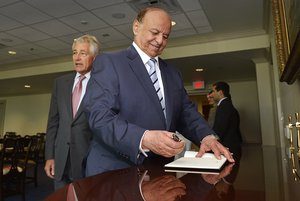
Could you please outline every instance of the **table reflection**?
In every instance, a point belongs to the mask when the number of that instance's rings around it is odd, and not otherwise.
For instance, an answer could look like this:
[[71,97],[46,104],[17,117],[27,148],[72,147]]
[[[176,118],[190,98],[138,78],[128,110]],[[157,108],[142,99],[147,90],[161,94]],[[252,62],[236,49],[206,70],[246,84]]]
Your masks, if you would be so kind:
[[[226,177],[230,175],[232,171],[237,171],[238,165],[234,164],[228,164],[218,173],[211,173],[209,172],[188,174],[172,172],[165,172],[164,167],[153,166],[135,167],[107,172],[98,175],[85,178],[79,181],[74,182],[68,186],[64,196],[61,196],[61,200],[66,200],[70,201],[77,200],[106,200],[119,201],[123,200],[138,201],[162,201],[195,200],[199,201],[204,200],[215,200],[215,198],[210,195],[218,193],[220,196],[216,196],[217,200],[222,200],[224,196],[222,195],[229,193],[232,188],[226,187],[226,185],[232,186],[232,183],[226,181]],[[54,200],[55,193],[47,199],[48,200]],[[55,200],[59,200],[57,196]],[[62,194],[62,190],[59,192]]]
[[[89,200],[122,201],[122,200],[135,201],[144,200],[149,201],[153,200],[162,201],[170,200],[174,201],[224,201],[228,200],[233,201],[300,201],[300,182],[294,179],[292,171],[292,159],[288,152],[283,148],[277,148],[273,146],[262,147],[258,145],[249,145],[243,147],[243,155],[240,161],[236,159],[236,163],[225,166],[219,174],[204,173],[200,174],[192,173],[187,174],[179,172],[165,172],[164,168],[157,166],[151,167],[147,166],[143,167],[135,167],[113,171],[82,179],[71,184],[55,192],[45,199],[48,201],[71,201],[75,200],[84,201]],[[300,171],[300,160],[296,160],[296,166]],[[238,158],[236,152],[234,158]]]

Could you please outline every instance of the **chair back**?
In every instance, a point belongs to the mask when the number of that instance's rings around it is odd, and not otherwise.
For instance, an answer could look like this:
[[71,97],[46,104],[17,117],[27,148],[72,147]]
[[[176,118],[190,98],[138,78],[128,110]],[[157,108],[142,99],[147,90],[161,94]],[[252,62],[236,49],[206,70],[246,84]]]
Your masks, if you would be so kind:
[[2,172],[0,173],[1,191],[0,193],[1,199],[5,196],[19,194],[21,194],[24,199],[25,197],[25,181],[27,162],[28,162],[29,150],[31,146],[31,140],[25,149],[25,145],[26,141],[21,137],[14,138],[6,137],[3,142],[3,146],[1,152],[1,158],[0,167],[2,168]]

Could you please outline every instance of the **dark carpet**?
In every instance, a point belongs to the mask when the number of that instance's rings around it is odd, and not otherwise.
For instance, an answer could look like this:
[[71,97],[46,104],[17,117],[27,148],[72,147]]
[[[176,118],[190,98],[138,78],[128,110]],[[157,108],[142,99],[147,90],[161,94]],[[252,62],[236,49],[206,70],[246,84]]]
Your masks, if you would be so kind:
[[[39,164],[38,173],[38,185],[36,188],[33,183],[26,184],[26,201],[42,201],[49,195],[54,192],[53,183],[53,181],[49,178],[46,175],[44,171],[44,164],[40,163],[42,164]],[[18,201],[22,200],[20,195],[16,195],[14,196],[7,197],[3,200],[8,201]]]

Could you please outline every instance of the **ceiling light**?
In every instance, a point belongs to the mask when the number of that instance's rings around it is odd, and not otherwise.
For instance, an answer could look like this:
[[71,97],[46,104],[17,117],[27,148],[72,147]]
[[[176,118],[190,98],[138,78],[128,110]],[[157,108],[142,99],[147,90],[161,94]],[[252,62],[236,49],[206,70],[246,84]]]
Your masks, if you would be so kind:
[[79,22],[83,25],[87,25],[89,23],[87,21],[83,20],[82,20]]
[[31,88],[31,85],[25,84],[27,85],[24,85],[25,88]]
[[203,72],[205,70],[202,68],[196,68],[195,71],[198,72]]
[[108,37],[111,36],[107,33],[101,35],[104,37]]
[[12,55],[16,55],[17,54],[16,51],[8,51],[8,54]]
[[171,25],[174,26],[176,25],[176,22],[175,21],[171,21]]

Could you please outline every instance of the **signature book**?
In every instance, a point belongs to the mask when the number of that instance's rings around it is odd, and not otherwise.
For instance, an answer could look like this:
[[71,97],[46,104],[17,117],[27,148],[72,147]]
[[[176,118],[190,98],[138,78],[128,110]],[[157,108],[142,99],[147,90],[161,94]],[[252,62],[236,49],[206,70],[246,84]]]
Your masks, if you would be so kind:
[[201,157],[195,157],[198,152],[194,151],[186,151],[183,157],[177,159],[172,162],[165,165],[165,171],[168,172],[179,172],[200,173],[214,173],[218,174],[226,162],[228,160],[222,155],[221,154],[221,159],[217,159],[214,155],[213,153],[206,153]]

